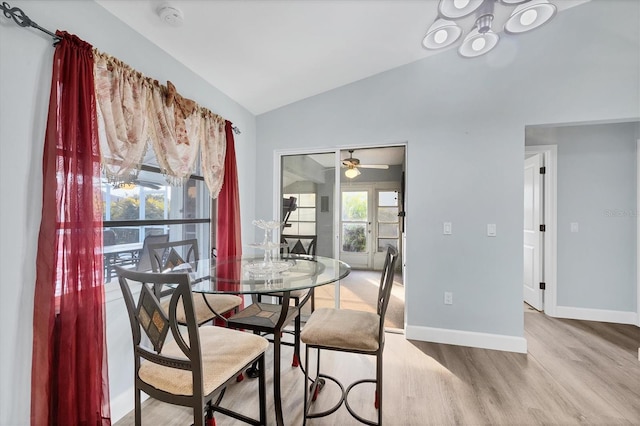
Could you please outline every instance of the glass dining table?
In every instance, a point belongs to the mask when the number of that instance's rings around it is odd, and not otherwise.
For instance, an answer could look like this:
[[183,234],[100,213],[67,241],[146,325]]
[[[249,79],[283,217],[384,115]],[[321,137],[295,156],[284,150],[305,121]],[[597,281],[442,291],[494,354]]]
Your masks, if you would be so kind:
[[[284,425],[280,385],[281,387],[281,332],[294,315],[299,315],[296,307],[290,305],[290,293],[295,290],[304,290],[336,282],[349,274],[351,269],[349,265],[339,260],[328,257],[290,254],[272,258],[246,256],[223,259],[202,259],[193,263],[175,266],[173,272],[188,272],[191,278],[193,293],[204,293],[268,296],[277,292],[280,304],[254,303],[235,316],[249,321],[254,320],[258,326],[266,322],[265,331],[271,329],[273,334],[274,352],[273,388],[276,420],[277,425]],[[233,316],[228,325],[233,326]]]

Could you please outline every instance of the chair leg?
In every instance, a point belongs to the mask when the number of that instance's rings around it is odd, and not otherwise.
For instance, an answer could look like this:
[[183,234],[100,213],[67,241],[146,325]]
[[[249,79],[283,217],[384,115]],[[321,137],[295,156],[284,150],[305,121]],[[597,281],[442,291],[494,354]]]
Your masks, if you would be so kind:
[[[292,367],[297,367],[301,364],[299,362],[300,346],[300,342],[301,320],[301,312],[302,311],[298,310],[298,314],[295,319],[294,324],[294,350],[292,363]],[[296,307],[298,304],[298,299],[296,299]]]
[[313,390],[312,401],[316,401],[318,394],[320,390],[320,385],[321,381],[320,376],[320,355],[321,353],[320,348],[317,348],[317,359],[316,372],[315,379],[313,385]]
[[260,421],[260,425],[266,425],[266,372],[264,354],[262,354],[258,361],[258,367],[260,372],[259,377],[259,381],[258,385],[259,389]]
[[311,407],[311,403],[316,400],[320,388],[319,384],[321,380],[319,376],[320,368],[320,348],[317,349],[317,355],[316,374],[310,386],[308,385],[309,379],[309,347],[305,345],[305,365],[304,372],[305,376],[304,381],[304,400],[303,425],[306,425],[307,417]]
[[214,416],[214,412],[211,406],[211,403],[208,403],[207,407],[207,411],[205,419],[205,426],[216,426],[216,421]]
[[303,426],[306,424],[307,416],[309,408],[309,400],[308,402],[309,394],[309,388],[308,384],[309,380],[309,350],[308,346],[305,346],[305,353],[304,384],[304,401],[303,422]]
[[382,352],[381,348],[376,356],[377,365],[376,370],[376,408],[378,411],[378,425],[382,425],[382,408],[383,386],[383,363]]
[[141,393],[140,389],[139,389],[136,384],[134,399],[135,397],[135,403],[134,401],[135,409],[134,407],[135,413],[135,425],[137,426],[141,426]]
[[[192,405],[193,410],[194,426],[205,426],[205,418],[208,414],[208,412],[205,413],[205,407],[201,398],[200,397],[200,401],[194,399],[193,402],[193,407]],[[208,410],[209,406],[208,404],[207,408]]]

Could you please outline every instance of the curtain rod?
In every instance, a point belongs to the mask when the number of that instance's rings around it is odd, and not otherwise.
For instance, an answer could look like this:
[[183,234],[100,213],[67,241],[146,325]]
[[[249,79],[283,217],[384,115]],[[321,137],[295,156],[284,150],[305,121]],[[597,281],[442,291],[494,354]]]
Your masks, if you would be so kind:
[[62,39],[54,33],[40,26],[29,18],[20,8],[16,7],[11,7],[7,2],[3,2],[0,4],[0,8],[6,18],[11,19],[18,25],[22,27],[32,27],[37,29],[47,34],[53,38],[53,42],[54,46]]
[[[23,10],[17,7],[12,7],[6,2],[1,2],[0,8],[7,19],[13,19],[14,22],[21,27],[31,27],[40,30],[53,38],[53,44],[54,46],[62,40],[58,35],[40,26],[26,15]],[[235,134],[240,134],[241,132],[237,126],[233,126],[232,129]]]

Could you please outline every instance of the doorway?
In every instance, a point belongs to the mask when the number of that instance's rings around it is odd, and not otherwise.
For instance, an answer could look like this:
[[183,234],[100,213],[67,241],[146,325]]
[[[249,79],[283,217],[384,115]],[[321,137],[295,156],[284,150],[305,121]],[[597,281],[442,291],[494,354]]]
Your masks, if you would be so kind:
[[524,167],[524,196],[523,263],[524,302],[538,311],[543,311],[544,269],[543,243],[545,229],[543,205],[544,178],[545,170],[543,164],[543,155],[539,153],[526,153]]
[[[342,298],[346,304],[355,303],[353,309],[363,309],[375,311],[375,301],[378,284],[375,279],[382,267],[387,245],[393,245],[402,255],[404,232],[404,208],[406,196],[404,192],[405,157],[406,145],[345,149],[277,152],[276,164],[279,168],[280,192],[277,196],[279,208],[278,217],[284,220],[286,213],[284,207],[292,197],[296,199],[296,210],[289,212],[283,233],[301,235],[312,234],[317,236],[317,255],[337,257],[352,267],[352,281],[346,280],[316,290],[316,306],[340,307]],[[400,324],[404,325],[404,285],[401,267],[395,274],[399,289],[395,289],[396,302],[401,304]],[[342,284],[349,287],[341,299]]]
[[[557,298],[557,225],[557,145],[538,145],[536,146],[525,146],[524,211],[524,239],[523,298],[524,302],[536,309],[550,316],[556,316]],[[527,245],[532,246],[534,242],[538,245],[538,254],[534,255],[534,249],[527,249]],[[544,167],[544,173],[540,174],[540,167]],[[539,215],[539,221],[535,220],[534,215]],[[540,225],[544,225],[544,231],[540,231]],[[537,236],[533,233],[535,229],[539,230]],[[534,208],[536,201],[538,205]]]

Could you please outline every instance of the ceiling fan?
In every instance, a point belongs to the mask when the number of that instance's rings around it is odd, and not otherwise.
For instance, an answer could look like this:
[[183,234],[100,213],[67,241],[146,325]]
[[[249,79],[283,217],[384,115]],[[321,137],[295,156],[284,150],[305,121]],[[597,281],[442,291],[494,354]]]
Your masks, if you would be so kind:
[[390,167],[388,165],[378,164],[361,164],[359,159],[353,157],[354,150],[348,150],[350,156],[342,161],[342,165],[348,169],[345,172],[345,176],[348,178],[354,178],[361,174],[358,168],[384,169],[388,169]]

